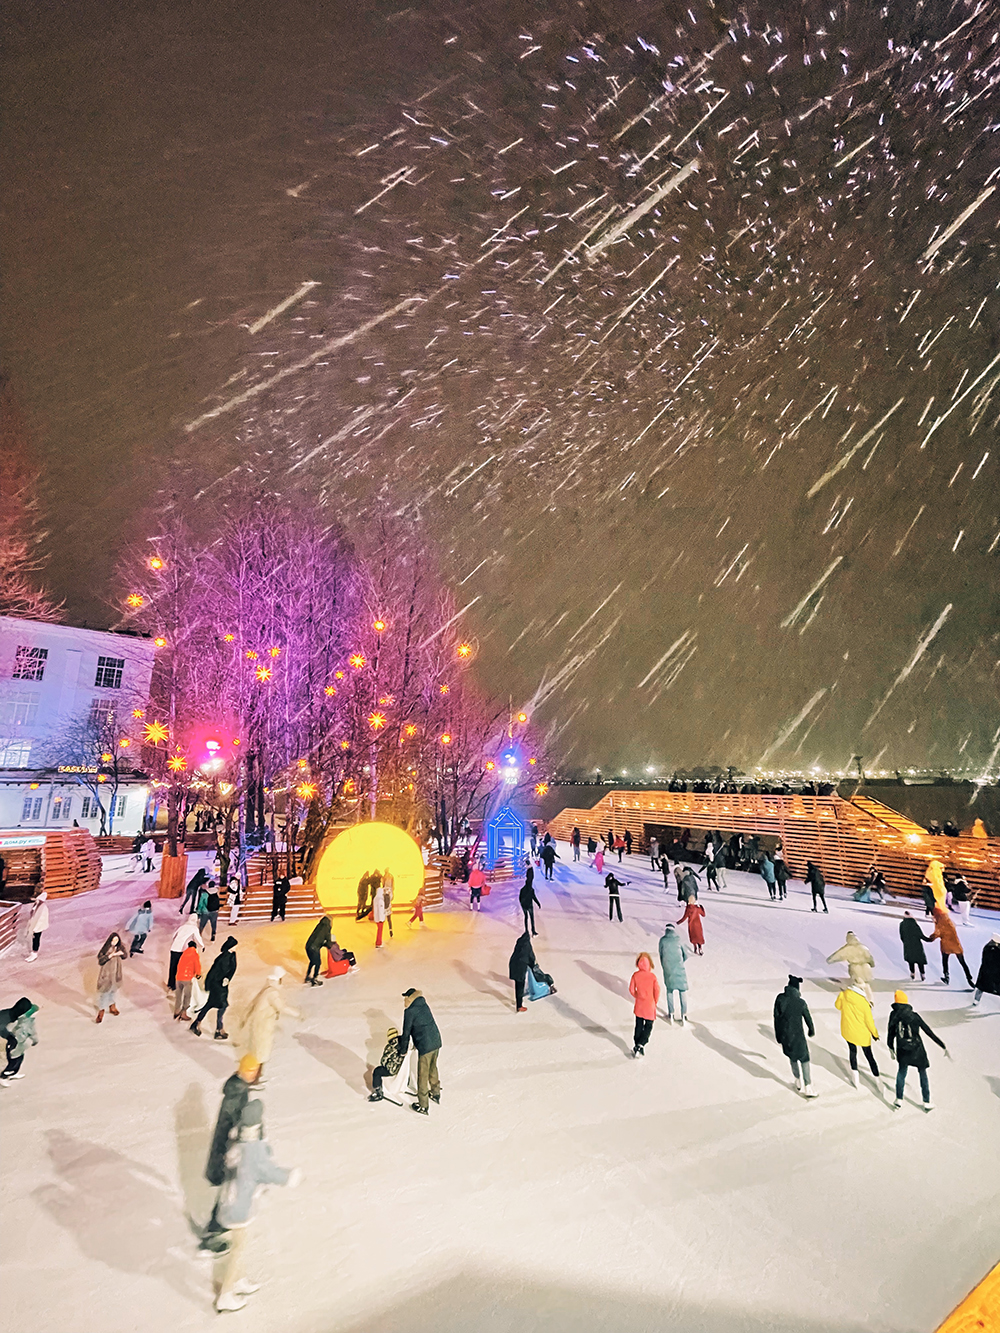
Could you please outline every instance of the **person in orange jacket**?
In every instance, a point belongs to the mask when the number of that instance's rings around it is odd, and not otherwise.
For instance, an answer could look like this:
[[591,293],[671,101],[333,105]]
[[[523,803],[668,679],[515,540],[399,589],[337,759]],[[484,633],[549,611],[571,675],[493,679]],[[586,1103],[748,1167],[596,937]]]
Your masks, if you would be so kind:
[[183,952],[177,965],[174,1019],[191,1022],[189,1010],[192,994],[194,978],[201,976],[202,971],[200,953],[192,940]]
[[643,1056],[656,1016],[656,1007],[660,997],[660,986],[653,969],[653,960],[650,954],[643,952],[636,959],[636,969],[630,981],[629,992],[634,999],[634,1009],[635,1021],[634,1032],[633,1057]]
[[975,989],[974,981],[964,955],[964,951],[955,927],[945,907],[936,906],[933,910],[934,930],[931,936],[925,937],[928,943],[936,939],[940,941],[943,979],[945,985],[949,984],[949,958],[955,955],[964,972],[970,989]]

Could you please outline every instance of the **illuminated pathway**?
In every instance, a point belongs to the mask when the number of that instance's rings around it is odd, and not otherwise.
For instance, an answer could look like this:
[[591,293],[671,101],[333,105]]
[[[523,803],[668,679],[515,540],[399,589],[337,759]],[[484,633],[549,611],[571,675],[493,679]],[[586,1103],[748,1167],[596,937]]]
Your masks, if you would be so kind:
[[[706,896],[706,955],[688,963],[692,1025],[686,1032],[657,1022],[644,1063],[630,1060],[632,1014],[625,992],[638,948],[654,950],[663,922],[680,916],[675,897],[633,857],[622,925],[607,923],[605,894],[593,872],[559,865],[554,887],[539,878],[539,962],[555,976],[559,993],[515,1016],[506,965],[518,924],[512,887],[491,894],[480,917],[455,900],[413,935],[397,912],[395,941],[376,956],[370,926],[335,923],[341,943],[359,951],[360,971],[310,992],[299,985],[306,924],[238,930],[240,966],[234,985],[238,1009],[276,962],[292,967],[304,1022],[283,1021],[263,1098],[276,1160],[306,1172],[298,1191],[273,1191],[261,1200],[249,1245],[249,1271],[267,1284],[231,1322],[251,1333],[504,1333],[664,1330],[692,1333],[931,1333],[996,1263],[1000,1003],[989,996],[971,1013],[964,988],[904,984],[918,1010],[953,1050],[953,1063],[930,1046],[935,1112],[926,1116],[911,1099],[895,1114],[865,1080],[857,1093],[846,1080],[828,955],[854,927],[876,955],[876,1018],[882,1033],[902,968],[895,907],[849,905],[831,895],[831,915],[811,916],[801,884],[794,883],[787,907],[771,906],[759,879],[731,874],[729,893]],[[25,1060],[26,1079],[2,1089],[4,1308],[7,1325],[33,1333],[179,1333],[213,1327],[209,1265],[196,1259],[185,1208],[204,1218],[211,1198],[200,1176],[221,1084],[234,1065],[231,1050],[172,1025],[161,986],[171,909],[162,903],[146,955],[127,966],[119,1018],[94,1026],[91,999],[98,946],[142,893],[111,883],[96,894],[57,905],[39,962],[2,959],[3,1003],[25,993],[40,1001],[40,1045]],[[425,991],[443,1032],[443,1102],[427,1120],[387,1104],[369,1106],[365,1082],[410,984]],[[812,1046],[816,1101],[798,1099],[770,1032],[771,1003],[790,970],[799,974],[819,1032]],[[962,936],[974,967],[994,921],[976,916]]]

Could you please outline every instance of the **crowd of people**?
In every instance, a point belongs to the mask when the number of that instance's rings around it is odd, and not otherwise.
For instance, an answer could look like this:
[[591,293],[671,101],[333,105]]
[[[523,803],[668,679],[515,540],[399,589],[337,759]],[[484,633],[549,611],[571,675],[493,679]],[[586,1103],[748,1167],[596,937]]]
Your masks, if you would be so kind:
[[[289,999],[286,970],[279,965],[230,1027],[242,1053],[237,1070],[225,1083],[204,1174],[218,1194],[199,1241],[203,1251],[221,1256],[216,1310],[238,1311],[257,1288],[244,1272],[246,1241],[256,1196],[265,1184],[293,1186],[300,1175],[275,1164],[266,1138],[261,1094],[282,1017],[303,1017]],[[643,1060],[659,1017],[682,1028],[689,1024],[689,960],[704,953],[706,913],[699,894],[724,890],[726,869],[755,869],[773,902],[785,901],[790,874],[781,844],[765,850],[754,838],[707,833],[699,862],[671,859],[671,850],[652,838],[644,855],[677,901],[681,916],[667,921],[654,949],[639,951],[627,987],[633,1015],[631,1057]],[[205,869],[190,879],[179,908],[180,923],[170,928],[165,983],[175,1018],[199,1038],[208,1015],[215,1014],[214,1040],[230,1041],[225,1019],[239,962],[238,940],[229,934],[206,967],[208,947],[215,940],[219,905],[217,886]],[[389,1026],[380,1059],[371,1072],[370,1102],[408,1103],[423,1117],[442,1096],[438,1060],[443,1038],[426,996],[412,986],[403,992],[400,1027]],[[940,861],[932,860],[927,869],[926,910],[934,928],[929,935],[909,910],[898,924],[903,963],[913,982],[926,980],[926,943],[940,943],[943,984],[949,984],[949,963],[956,958],[978,1005],[986,993],[1000,996],[1000,931],[985,945],[974,981],[951,913],[968,925],[967,899],[960,876],[947,883]],[[847,967],[835,1005],[847,1051],[846,1069],[853,1087],[861,1088],[860,1052],[879,1095],[887,1097],[874,1048],[881,1039],[875,1012],[874,955],[853,930],[826,962]],[[535,869],[552,878],[559,853],[552,835],[533,828],[516,905],[522,924],[508,962],[515,1014],[526,1014],[528,1002],[556,994],[555,981],[540,965],[533,942],[538,933]],[[117,1003],[127,965],[157,934],[157,915],[174,910],[146,899],[130,915],[125,929],[112,931],[97,954],[96,1023],[122,1015]],[[886,1046],[896,1063],[892,1107],[902,1107],[908,1070],[916,1069],[924,1109],[932,1110],[925,1039],[948,1051],[901,989],[894,994],[886,1029]],[[773,1005],[773,1034],[790,1066],[794,1087],[804,1098],[815,1098],[810,1045],[817,1033],[800,977],[791,973]],[[607,838],[587,838],[588,865],[605,878],[611,922],[622,922],[622,890],[632,883],[619,868],[636,852],[632,834],[608,830]],[[0,1082],[22,1079],[26,1050],[38,1043],[37,1003],[23,996],[0,1014],[7,1059]],[[322,985],[323,950],[327,950],[326,978],[344,975],[358,965],[354,954],[337,944],[330,915],[322,915],[305,942],[305,984]],[[392,940],[393,876],[389,867],[367,871],[359,881],[356,920],[375,924],[375,949],[383,947],[385,926]],[[28,918],[34,960],[49,917],[44,892],[37,897]],[[828,912],[822,871],[810,861],[804,874],[812,895],[812,910]],[[469,909],[480,910],[489,880],[481,865],[469,865]],[[272,918],[283,917],[290,883],[275,882]],[[584,839],[577,827],[569,838],[573,863],[580,861]],[[885,889],[874,869],[865,882],[869,896]],[[423,921],[423,890],[409,921]]]

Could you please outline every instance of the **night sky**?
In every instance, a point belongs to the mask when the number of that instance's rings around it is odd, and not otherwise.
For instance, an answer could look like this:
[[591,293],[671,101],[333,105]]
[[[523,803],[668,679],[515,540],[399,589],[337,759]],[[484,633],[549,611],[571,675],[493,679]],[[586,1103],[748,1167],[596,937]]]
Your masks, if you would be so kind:
[[857,752],[872,766],[987,764],[1000,754],[996,562],[1000,560],[999,441],[1000,19],[987,3],[566,4],[142,4],[9,2],[5,9],[3,368],[33,425],[51,533],[51,578],[73,616],[104,622],[121,541],[151,528],[161,486],[201,495],[202,522],[233,467],[266,465],[280,486],[319,495],[363,547],[366,521],[384,512],[418,523],[482,648],[476,668],[489,691],[535,704],[568,768],[721,763],[845,767]]

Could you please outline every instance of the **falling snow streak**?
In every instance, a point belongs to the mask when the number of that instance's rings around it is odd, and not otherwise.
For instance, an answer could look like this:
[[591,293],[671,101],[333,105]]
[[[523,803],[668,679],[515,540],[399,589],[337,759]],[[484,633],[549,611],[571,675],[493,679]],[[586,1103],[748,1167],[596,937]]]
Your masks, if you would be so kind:
[[[626,29],[593,5],[555,2],[529,24],[475,0],[459,7],[410,7],[371,18],[373,46],[393,65],[390,83],[337,87],[320,52],[288,75],[287,101],[262,113],[239,198],[259,200],[246,237],[197,273],[173,270],[151,358],[168,348],[192,373],[198,397],[169,405],[193,487],[215,502],[235,467],[308,489],[362,542],[368,521],[387,512],[419,525],[451,574],[482,647],[476,665],[503,694],[530,695],[556,729],[571,715],[580,763],[631,762],[639,730],[666,738],[678,762],[781,761],[808,741],[831,765],[851,755],[863,726],[893,763],[989,758],[998,723],[982,704],[996,612],[995,432],[1000,423],[997,114],[1000,48],[990,7],[964,1],[921,9],[833,4],[668,7],[636,0]],[[928,682],[922,656],[908,669],[931,686],[915,730],[884,682],[945,604],[954,608],[947,664]],[[140,407],[144,367],[130,366],[108,401]],[[821,687],[826,693],[785,737],[787,722]],[[642,727],[618,722],[642,699]],[[958,679],[955,654],[977,663]]]

